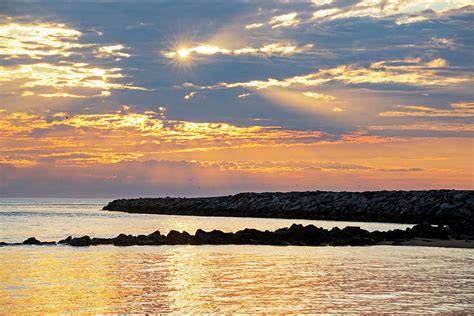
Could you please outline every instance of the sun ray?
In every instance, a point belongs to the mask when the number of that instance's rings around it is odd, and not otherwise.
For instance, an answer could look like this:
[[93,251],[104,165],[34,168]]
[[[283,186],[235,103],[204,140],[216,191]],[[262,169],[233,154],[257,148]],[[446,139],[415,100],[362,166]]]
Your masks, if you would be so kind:
[[187,35],[183,35],[169,41],[166,50],[163,50],[159,53],[167,59],[167,63],[177,70],[178,72],[182,72],[189,71],[193,67],[196,56],[193,56],[192,51],[190,48],[196,46],[196,42],[194,41],[192,36]]

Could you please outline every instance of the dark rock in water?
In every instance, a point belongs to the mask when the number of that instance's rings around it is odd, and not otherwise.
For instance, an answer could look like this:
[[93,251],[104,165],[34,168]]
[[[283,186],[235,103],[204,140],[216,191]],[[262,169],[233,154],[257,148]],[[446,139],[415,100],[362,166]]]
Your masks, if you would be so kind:
[[138,238],[135,237],[131,235],[120,234],[115,238],[113,240],[113,244],[116,246],[126,246],[137,245],[138,243]]
[[329,234],[326,230],[317,227],[313,225],[304,226],[300,224],[294,224],[289,228],[279,229],[273,233],[273,237],[279,242],[285,242],[293,244],[300,242],[306,245],[316,246],[325,243],[329,242]]
[[151,241],[152,244],[156,245],[165,244],[166,242],[166,236],[162,235],[158,230],[152,233],[147,236],[147,239]]
[[343,232],[355,236],[353,235],[360,236],[365,236],[371,234],[366,230],[361,229],[359,226],[347,226],[341,231]]
[[171,230],[166,237],[166,239],[167,243],[171,245],[186,244],[190,244],[191,242],[191,236],[190,234],[186,232],[181,232],[183,233],[173,230]]
[[163,236],[160,232],[159,230],[156,231],[148,235],[148,238],[152,240],[159,239],[163,237]]
[[271,244],[272,240],[272,234],[269,232],[263,232],[256,229],[245,229],[239,231],[234,234],[235,238],[235,242],[238,244]]
[[445,230],[441,227],[434,227],[427,223],[423,223],[414,226],[411,231],[416,237],[430,238],[437,239],[449,239],[449,236],[446,230]]
[[71,239],[72,241],[72,236],[68,236],[67,238],[59,241],[58,243],[61,244],[70,244]]
[[[348,226],[342,229],[335,227],[329,230],[310,225],[304,226],[300,224],[294,224],[289,227],[281,228],[274,231],[262,231],[255,229],[244,229],[230,234],[219,230],[208,232],[198,229],[194,235],[184,232],[172,230],[165,236],[156,231],[148,235],[140,235],[136,236],[121,234],[114,238],[91,238],[87,236],[76,238],[69,237],[59,242],[73,246],[82,246],[112,244],[116,246],[149,245],[195,245],[206,244],[219,245],[236,244],[259,245],[276,245],[285,246],[289,245],[302,246],[320,246],[324,245],[341,246],[364,246],[390,242],[394,244],[402,244],[406,241],[416,238],[427,239],[474,239],[474,234],[459,234],[456,228],[464,229],[465,222],[460,226],[445,226],[441,224],[434,226],[427,223],[422,223],[403,230],[398,229],[386,231],[368,231],[356,226]],[[26,244],[45,245],[55,243],[42,242],[32,237],[22,243]],[[0,245],[8,245],[1,242]]]
[[474,229],[474,191],[444,190],[429,190],[427,191],[386,191],[364,192],[326,192],[322,191],[306,192],[298,192],[242,193],[228,196],[195,198],[150,198],[113,200],[103,210],[141,213],[181,215],[214,216],[293,218],[323,220],[366,221],[408,223],[419,224],[425,222],[430,224],[457,225],[465,222],[465,232],[472,234]]
[[69,241],[69,245],[74,246],[90,246],[92,241],[90,237],[88,236],[82,236],[84,237],[73,238]]
[[[393,230],[381,233],[381,240],[386,240],[390,241],[397,240],[404,240],[413,237],[413,234],[409,231],[397,229]],[[377,233],[376,235],[379,237],[379,236]]]
[[91,245],[102,245],[113,244],[113,240],[108,238],[92,238],[91,241]]
[[29,238],[24,241],[23,240],[23,244],[28,245],[37,245],[41,244],[41,241],[40,241],[33,237],[31,237]]
[[194,239],[195,244],[230,244],[235,242],[234,238],[232,233],[225,233],[219,230],[214,230],[210,232],[204,232],[203,230],[199,229],[198,229],[195,234]]

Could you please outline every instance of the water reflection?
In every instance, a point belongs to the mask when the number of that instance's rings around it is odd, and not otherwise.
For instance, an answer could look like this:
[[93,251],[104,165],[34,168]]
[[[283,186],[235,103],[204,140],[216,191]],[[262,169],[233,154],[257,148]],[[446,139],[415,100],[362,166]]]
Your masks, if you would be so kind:
[[0,313],[63,312],[91,313],[174,312],[352,312],[435,312],[474,311],[474,251],[467,249],[456,249],[378,246],[374,247],[283,247],[261,246],[167,246],[153,247],[137,246],[125,248],[103,246],[86,248],[21,246],[0,248]]

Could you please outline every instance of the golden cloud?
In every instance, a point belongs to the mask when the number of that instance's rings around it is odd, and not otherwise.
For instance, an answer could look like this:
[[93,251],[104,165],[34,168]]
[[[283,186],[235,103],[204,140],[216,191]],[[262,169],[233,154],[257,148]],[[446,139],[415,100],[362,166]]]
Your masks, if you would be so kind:
[[128,53],[122,51],[128,47],[123,46],[125,45],[117,44],[115,45],[105,46],[100,47],[95,50],[96,56],[100,58],[114,57],[118,58],[122,57],[126,58],[132,56]]
[[[260,183],[265,176],[272,176],[270,183],[281,183],[286,191],[289,179],[310,189],[319,184],[325,184],[332,181],[339,187],[345,184],[356,190],[358,184],[373,181],[382,181],[384,186],[393,185],[393,173],[402,173],[403,185],[426,185],[431,188],[437,180],[440,187],[452,184],[463,186],[469,185],[472,177],[471,157],[472,138],[401,138],[369,135],[364,131],[348,134],[336,140],[327,139],[317,131],[299,131],[273,126],[241,126],[225,123],[196,122],[169,120],[160,115],[165,109],[140,113],[130,112],[130,107],[123,106],[119,113],[71,114],[64,112],[36,114],[0,110],[0,164],[6,164],[8,171],[18,175],[31,169],[34,177],[39,177],[35,170],[43,170],[43,174],[50,175],[55,169],[61,176],[67,173],[73,180],[91,174],[94,178],[87,178],[94,183],[109,181],[114,182],[118,174],[125,181],[135,178],[140,183],[147,179],[154,183],[159,180],[176,185],[180,179],[189,179],[191,174],[206,181],[220,175],[219,187],[227,185],[231,175],[239,184],[246,175],[253,174],[257,175],[253,183]],[[463,104],[458,107],[473,106]]]
[[465,102],[463,103],[457,103],[451,104],[449,108],[433,108],[424,106],[404,105],[398,105],[399,111],[386,111],[379,114],[379,116],[384,117],[474,117],[474,102]]
[[4,156],[21,153],[33,155],[31,160],[40,160],[46,157],[55,158],[50,154],[55,153],[62,157],[71,153],[88,155],[67,158],[68,163],[75,161],[83,163],[89,163],[93,160],[100,161],[115,161],[147,156],[151,153],[189,151],[204,151],[210,148],[219,148],[291,143],[302,143],[318,141],[322,133],[318,131],[300,131],[284,129],[278,126],[238,126],[226,123],[202,123],[185,121],[167,120],[162,114],[166,109],[160,106],[160,114],[149,110],[142,113],[124,112],[107,114],[80,114],[72,115],[62,112],[52,113],[45,115],[17,112],[0,112],[0,127],[2,131],[0,138],[2,145],[0,152]]
[[271,26],[272,29],[281,28],[295,27],[299,25],[301,21],[297,18],[299,13],[295,12],[291,12],[286,14],[274,16],[272,17],[265,23],[258,22],[245,25],[245,29],[251,30],[253,29],[257,29],[262,27],[266,24],[270,26]]
[[184,98],[185,100],[189,100],[193,98],[196,94],[197,92],[195,91],[193,91],[188,94],[184,96]]
[[382,125],[370,126],[369,130],[381,131],[386,130],[415,131],[437,131],[460,132],[474,132],[474,124],[465,124],[459,123],[459,124],[447,122],[448,123],[436,122],[437,123],[421,124],[423,123],[415,124],[409,124],[387,125]]
[[307,44],[303,46],[298,46],[292,43],[271,43],[258,48],[250,47],[246,47],[235,49],[222,48],[214,45],[204,44],[191,47],[178,47],[174,50],[161,52],[163,56],[169,59],[185,59],[190,57],[193,55],[215,55],[217,54],[235,56],[244,55],[267,56],[289,56],[310,50],[314,46],[311,44]]
[[1,40],[0,47],[0,54],[6,59],[12,59],[27,56],[34,59],[40,59],[49,56],[69,56],[74,53],[74,49],[77,49],[92,46],[89,44],[81,44],[76,41],[81,36],[81,32],[68,27],[64,24],[54,23],[23,23],[9,22],[11,23],[0,24],[0,36]]
[[407,1],[405,0],[362,0],[350,7],[344,8],[335,8],[316,10],[313,14],[313,20],[335,20],[339,19],[360,17],[383,18],[397,16],[396,24],[406,24],[415,23],[428,20],[430,15],[442,16],[448,14],[452,10],[460,9],[460,8],[472,6],[472,1],[468,0],[452,0],[436,1],[414,0]]
[[297,19],[298,13],[296,12],[293,12],[286,14],[272,17],[269,21],[268,23],[273,27],[271,28],[290,27],[294,27],[298,25],[299,25],[300,21],[301,20]]
[[[101,91],[100,96],[108,96],[111,89],[123,89],[146,90],[146,88],[114,82],[120,79],[124,78],[120,68],[107,68],[93,67],[86,63],[68,63],[64,62],[57,64],[47,63],[27,64],[12,66],[0,66],[0,82],[8,82],[7,88],[12,85],[14,89],[22,88],[27,91],[24,96],[36,94],[41,96],[50,97],[85,97],[90,96],[90,91]],[[38,88],[41,92],[28,91],[32,88]]]
[[341,65],[335,68],[321,69],[316,72],[305,75],[279,79],[270,78],[266,80],[253,80],[245,82],[240,82],[232,83],[222,82],[214,85],[201,87],[201,89],[236,88],[246,88],[259,90],[271,87],[288,87],[293,85],[310,86],[316,86],[335,81],[341,82],[345,84],[398,84],[427,86],[432,85],[448,85],[466,83],[472,81],[471,77],[461,72],[447,71],[452,69],[438,69],[441,68],[449,68],[445,59],[438,58],[423,63],[420,59],[414,59],[381,61],[373,63],[368,67],[364,67],[359,65]]
[[335,100],[337,99],[333,96],[320,93],[308,92],[303,92],[303,95],[314,99],[323,101],[328,102],[330,102]]
[[[97,66],[92,66],[88,63],[70,62],[62,59],[74,54],[86,57],[93,62],[95,58],[120,58],[127,57],[131,55],[122,51],[127,48],[119,44],[102,46],[94,43],[84,44],[79,42],[81,32],[65,24],[45,22],[16,22],[11,18],[6,18],[6,23],[0,24],[0,56],[5,59],[14,59],[28,57],[36,61],[49,57],[48,62],[24,63],[14,63],[9,66],[0,66],[0,81],[2,85],[0,92],[13,94],[17,93],[22,96],[31,96],[35,95],[47,98],[71,98],[104,97],[111,95],[110,90],[117,89],[130,89],[145,90],[144,88],[118,82],[124,78],[120,68],[108,68]],[[53,57],[57,61],[52,61]]]
[[265,25],[262,23],[252,23],[254,24],[249,24],[244,27],[247,29],[255,29],[260,28]]

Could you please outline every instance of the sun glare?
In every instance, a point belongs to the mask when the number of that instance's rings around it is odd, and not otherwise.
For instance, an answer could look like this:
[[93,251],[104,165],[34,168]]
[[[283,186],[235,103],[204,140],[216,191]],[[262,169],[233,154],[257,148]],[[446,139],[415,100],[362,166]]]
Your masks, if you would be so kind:
[[188,58],[190,54],[190,50],[185,48],[182,48],[177,50],[177,54],[179,58],[184,59]]
[[196,45],[191,36],[183,36],[173,39],[168,42],[167,49],[161,51],[161,55],[165,57],[170,65],[179,71],[189,71],[192,67],[195,60],[195,55],[192,48]]

